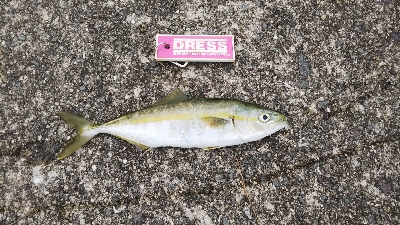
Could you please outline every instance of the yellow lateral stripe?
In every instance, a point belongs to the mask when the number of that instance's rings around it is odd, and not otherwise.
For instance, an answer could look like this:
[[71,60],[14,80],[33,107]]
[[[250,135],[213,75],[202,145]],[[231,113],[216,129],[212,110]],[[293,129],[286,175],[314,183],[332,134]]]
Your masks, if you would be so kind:
[[[134,118],[130,119],[126,122],[130,124],[141,124],[145,123],[158,122],[166,120],[184,120],[208,117],[226,118],[228,119],[231,115],[227,113],[220,113],[218,114],[202,114],[198,116],[200,117],[191,116],[188,114],[167,115],[161,115],[144,117]],[[247,120],[247,117],[239,115],[233,115],[235,120]],[[253,119],[251,118],[250,118],[248,119]]]

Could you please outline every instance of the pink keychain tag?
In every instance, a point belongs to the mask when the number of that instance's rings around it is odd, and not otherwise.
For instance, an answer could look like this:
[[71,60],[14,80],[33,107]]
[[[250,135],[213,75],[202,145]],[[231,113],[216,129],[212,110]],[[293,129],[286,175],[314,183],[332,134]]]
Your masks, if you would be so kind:
[[[155,59],[158,61],[170,61],[193,62],[234,62],[235,58],[234,45],[234,39],[233,35],[172,35],[158,34],[156,37],[156,44]],[[182,65],[175,63],[180,66]]]

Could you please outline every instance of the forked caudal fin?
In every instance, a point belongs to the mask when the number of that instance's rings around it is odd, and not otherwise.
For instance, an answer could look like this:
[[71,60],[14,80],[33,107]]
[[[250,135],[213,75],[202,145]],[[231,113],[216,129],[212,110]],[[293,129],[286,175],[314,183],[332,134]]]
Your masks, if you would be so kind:
[[73,127],[77,130],[77,134],[67,147],[57,156],[57,159],[61,160],[69,156],[75,152],[83,145],[97,134],[96,132],[88,132],[90,129],[96,126],[96,124],[77,116],[70,113],[64,112],[57,112],[56,114],[68,124]]

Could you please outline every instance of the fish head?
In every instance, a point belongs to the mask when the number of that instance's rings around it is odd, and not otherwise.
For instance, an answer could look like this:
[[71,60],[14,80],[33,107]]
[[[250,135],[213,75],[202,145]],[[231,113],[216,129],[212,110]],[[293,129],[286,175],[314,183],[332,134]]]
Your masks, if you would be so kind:
[[235,120],[235,128],[238,132],[242,139],[249,141],[253,141],[258,140],[264,137],[272,134],[286,127],[288,124],[286,116],[284,114],[257,106],[247,106],[246,108],[241,110],[241,116],[239,120]]

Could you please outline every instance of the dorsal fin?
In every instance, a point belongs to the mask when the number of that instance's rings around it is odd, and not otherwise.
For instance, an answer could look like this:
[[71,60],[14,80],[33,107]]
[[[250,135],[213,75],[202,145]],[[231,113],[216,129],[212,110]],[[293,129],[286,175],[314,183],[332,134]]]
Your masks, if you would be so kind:
[[185,95],[182,91],[177,88],[178,89],[175,89],[168,95],[162,99],[152,105],[152,106],[156,105],[160,105],[169,103],[183,100],[188,99],[189,99],[189,97]]

